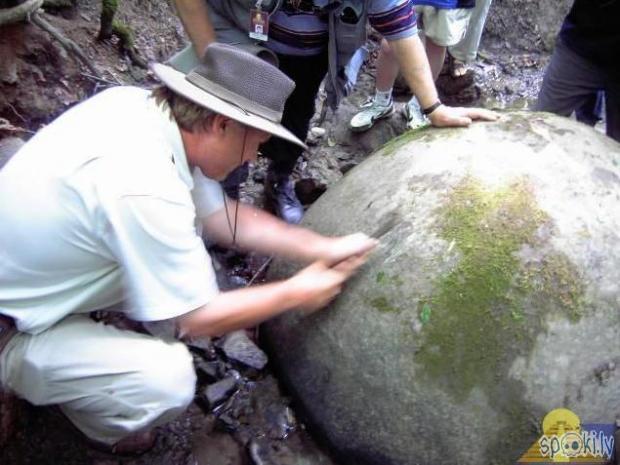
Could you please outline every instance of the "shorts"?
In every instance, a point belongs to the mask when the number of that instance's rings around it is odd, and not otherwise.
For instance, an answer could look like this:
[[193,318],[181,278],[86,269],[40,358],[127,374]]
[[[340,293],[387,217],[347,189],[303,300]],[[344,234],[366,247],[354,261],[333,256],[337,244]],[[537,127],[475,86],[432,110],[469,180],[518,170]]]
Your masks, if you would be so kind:
[[424,36],[432,40],[436,45],[445,47],[457,45],[465,36],[471,15],[472,9],[459,8],[455,9],[439,9],[431,6],[417,5],[415,9],[421,28],[424,32]]

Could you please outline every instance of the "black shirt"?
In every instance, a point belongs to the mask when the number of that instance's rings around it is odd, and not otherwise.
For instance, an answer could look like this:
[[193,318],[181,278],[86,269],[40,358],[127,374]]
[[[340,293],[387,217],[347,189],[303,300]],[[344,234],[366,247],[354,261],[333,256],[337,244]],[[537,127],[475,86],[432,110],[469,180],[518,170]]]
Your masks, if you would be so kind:
[[620,0],[575,0],[573,5],[562,26],[560,34],[561,40],[573,51],[592,62],[615,74],[620,70]]

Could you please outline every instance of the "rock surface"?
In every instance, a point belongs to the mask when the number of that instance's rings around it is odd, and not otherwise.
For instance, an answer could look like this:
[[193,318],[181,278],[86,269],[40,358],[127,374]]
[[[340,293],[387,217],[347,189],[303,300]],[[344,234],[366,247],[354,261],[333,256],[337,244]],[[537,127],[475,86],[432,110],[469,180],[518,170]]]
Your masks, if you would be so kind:
[[[513,463],[535,441],[542,416],[559,405],[575,411],[585,423],[613,423],[620,415],[620,342],[620,145],[580,123],[548,114],[519,112],[504,115],[498,123],[478,123],[467,129],[426,130],[410,132],[383,147],[322,196],[308,211],[302,224],[323,233],[337,236],[359,230],[382,240],[378,250],[330,308],[305,318],[292,312],[268,324],[263,332],[284,378],[311,421],[347,463],[379,465]],[[288,265],[276,264],[271,273],[275,277],[293,272]],[[606,367],[604,379],[599,375],[601,365]]]

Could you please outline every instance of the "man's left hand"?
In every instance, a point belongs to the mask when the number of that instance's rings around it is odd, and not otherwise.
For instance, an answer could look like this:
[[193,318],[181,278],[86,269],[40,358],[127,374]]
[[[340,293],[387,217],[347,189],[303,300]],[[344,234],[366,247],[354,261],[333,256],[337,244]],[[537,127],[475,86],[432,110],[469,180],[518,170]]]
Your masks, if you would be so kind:
[[441,105],[428,116],[433,126],[438,127],[465,127],[470,125],[473,120],[491,121],[495,121],[499,119],[499,115],[492,111],[480,108],[452,107],[445,105]]
[[340,237],[328,238],[324,238],[325,240],[318,251],[316,259],[324,261],[329,266],[333,266],[351,257],[364,255],[369,252],[377,246],[378,241],[362,233],[357,233]]

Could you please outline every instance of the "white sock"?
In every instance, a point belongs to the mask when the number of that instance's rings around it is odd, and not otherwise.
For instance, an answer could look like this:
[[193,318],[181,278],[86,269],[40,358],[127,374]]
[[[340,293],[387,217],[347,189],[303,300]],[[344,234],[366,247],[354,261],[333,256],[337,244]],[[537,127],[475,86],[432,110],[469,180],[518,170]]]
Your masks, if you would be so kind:
[[375,96],[374,98],[376,103],[382,106],[387,106],[391,103],[392,99],[392,88],[388,89],[390,90],[384,91],[379,91],[378,88],[375,92]]

